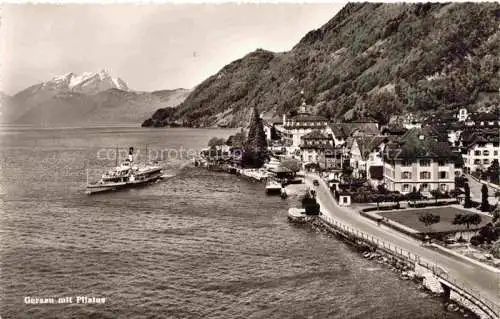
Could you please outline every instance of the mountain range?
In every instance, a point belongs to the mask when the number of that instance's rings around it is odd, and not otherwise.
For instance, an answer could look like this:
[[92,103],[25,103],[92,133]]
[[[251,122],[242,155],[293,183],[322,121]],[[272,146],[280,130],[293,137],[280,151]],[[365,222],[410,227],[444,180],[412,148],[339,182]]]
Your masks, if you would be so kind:
[[393,121],[400,115],[409,112],[419,115],[435,116],[448,115],[463,107],[473,110],[480,108],[498,107],[500,80],[500,3],[348,3],[329,21],[320,28],[309,32],[289,51],[277,53],[259,49],[227,65],[197,86],[177,108],[157,110],[142,126],[167,126],[177,122],[192,127],[227,126],[246,126],[253,107],[257,107],[265,119],[279,119],[282,114],[293,113],[300,104],[302,89],[313,112],[335,120],[350,121],[360,118],[371,117],[383,124]]
[[175,106],[182,102],[190,90],[181,89],[146,92],[131,91],[125,81],[119,78],[114,78],[105,69],[98,72],[87,72],[79,75],[70,73],[55,77],[47,81],[31,86],[12,96],[0,94],[0,107],[2,123],[17,124],[26,124],[38,126],[53,126],[84,125],[118,123],[139,123],[148,117],[157,107],[166,108]]

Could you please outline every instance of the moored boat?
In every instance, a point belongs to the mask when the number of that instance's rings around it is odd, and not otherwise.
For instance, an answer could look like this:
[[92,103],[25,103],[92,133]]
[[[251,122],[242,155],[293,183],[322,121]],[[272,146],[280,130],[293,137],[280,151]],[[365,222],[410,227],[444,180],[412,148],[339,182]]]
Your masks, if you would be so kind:
[[282,186],[280,183],[272,179],[268,179],[268,180],[266,183],[266,193],[269,194],[281,194]]

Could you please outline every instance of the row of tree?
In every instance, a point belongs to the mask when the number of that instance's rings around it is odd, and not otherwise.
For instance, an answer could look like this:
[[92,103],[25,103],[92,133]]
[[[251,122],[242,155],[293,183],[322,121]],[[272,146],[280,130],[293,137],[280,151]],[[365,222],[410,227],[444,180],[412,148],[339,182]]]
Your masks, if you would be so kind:
[[[460,213],[455,215],[454,219],[452,222],[453,225],[462,225],[466,226],[466,229],[469,230],[471,225],[478,225],[483,221],[480,215],[476,213],[466,213],[462,214]],[[419,216],[419,221],[423,224],[430,229],[432,225],[440,222],[440,215],[433,214],[429,212],[426,213]]]

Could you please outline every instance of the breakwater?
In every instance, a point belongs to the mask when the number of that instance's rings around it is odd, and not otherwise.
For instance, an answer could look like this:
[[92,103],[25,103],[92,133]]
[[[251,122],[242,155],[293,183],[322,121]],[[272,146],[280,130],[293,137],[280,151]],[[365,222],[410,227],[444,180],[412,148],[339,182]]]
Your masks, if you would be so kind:
[[451,278],[446,271],[435,265],[422,260],[419,256],[411,252],[405,250],[395,245],[359,231],[336,220],[326,215],[322,214],[317,218],[311,219],[307,222],[314,227],[327,231],[335,235],[345,241],[353,245],[368,258],[375,259],[379,262],[389,264],[393,270],[399,272],[402,279],[412,279],[420,284],[426,289],[434,294],[441,296],[444,303],[448,310],[453,311],[460,311],[469,317],[474,317],[484,319],[494,319],[499,318],[499,310],[498,305],[480,295],[480,293]]

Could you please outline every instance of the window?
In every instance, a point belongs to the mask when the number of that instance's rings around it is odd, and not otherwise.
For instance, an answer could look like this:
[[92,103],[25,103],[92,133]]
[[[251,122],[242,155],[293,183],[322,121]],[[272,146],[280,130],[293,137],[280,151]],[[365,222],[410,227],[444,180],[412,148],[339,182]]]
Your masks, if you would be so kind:
[[404,166],[411,166],[411,162],[409,161],[402,161],[401,165]]
[[446,179],[447,177],[447,172],[445,171],[440,171],[439,174],[439,178],[442,179]]
[[440,190],[444,192],[446,192],[448,189],[448,185],[446,184],[440,184]]
[[488,150],[484,150],[483,153],[484,156],[489,156],[489,151]]
[[431,173],[427,171],[422,171],[424,172],[420,172],[420,179],[430,179],[431,177]]
[[481,154],[481,152],[477,150],[474,152],[475,157],[476,156],[480,156]]
[[496,149],[494,152],[494,156],[498,156],[498,152]]
[[404,179],[411,179],[411,172],[402,172],[401,174],[401,178]]
[[481,163],[480,159],[475,159],[474,162],[475,166],[476,165],[482,164]]
[[405,192],[409,192],[410,189],[409,184],[403,184],[403,188],[402,191]]
[[312,162],[312,155],[309,155],[308,158],[308,162]]
[[420,166],[426,167],[430,166],[430,160],[420,160]]
[[483,162],[485,164],[489,164],[489,159],[484,159]]
[[343,197],[343,203],[347,203],[347,197]]
[[428,191],[428,187],[429,188],[427,183],[422,183],[420,187],[422,191]]
[[447,163],[443,160],[439,160],[438,163],[439,166],[445,166],[446,164]]

